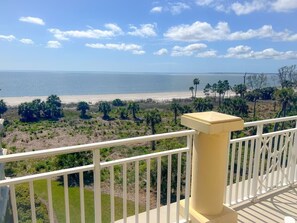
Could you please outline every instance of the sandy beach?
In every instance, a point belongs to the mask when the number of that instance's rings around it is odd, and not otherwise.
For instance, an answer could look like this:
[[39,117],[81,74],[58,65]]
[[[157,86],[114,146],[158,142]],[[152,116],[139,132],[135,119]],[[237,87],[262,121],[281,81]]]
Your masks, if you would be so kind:
[[[90,95],[65,95],[59,96],[62,102],[66,104],[72,103],[76,103],[81,101],[85,101],[91,104],[96,103],[100,101],[111,101],[118,98],[122,100],[133,100],[131,101],[140,100],[152,99],[158,101],[164,101],[171,100],[175,98],[180,98],[178,99],[187,98],[191,98],[191,91],[185,92],[173,92],[151,93],[147,93],[125,94],[112,94]],[[47,96],[25,96],[23,97],[4,97],[2,98],[8,106],[17,106],[22,103],[26,102],[30,102],[35,99],[46,100]],[[197,97],[204,97],[204,93],[201,91],[197,92]]]

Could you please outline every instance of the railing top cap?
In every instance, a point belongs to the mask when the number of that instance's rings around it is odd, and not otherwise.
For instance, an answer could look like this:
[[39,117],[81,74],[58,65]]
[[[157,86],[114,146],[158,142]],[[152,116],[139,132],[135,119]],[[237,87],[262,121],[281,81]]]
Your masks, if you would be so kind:
[[238,117],[221,113],[212,111],[208,111],[210,112],[206,112],[192,113],[186,114],[183,116],[194,119],[197,121],[201,121],[204,122],[211,124],[215,124],[229,122],[237,121],[241,121],[242,119]]
[[243,129],[243,124],[244,124],[242,119],[238,117],[225,114],[211,111],[211,112],[190,113],[188,114],[183,115],[181,120],[182,124],[186,126],[205,133],[212,134],[216,134],[216,133],[232,131],[239,130]]

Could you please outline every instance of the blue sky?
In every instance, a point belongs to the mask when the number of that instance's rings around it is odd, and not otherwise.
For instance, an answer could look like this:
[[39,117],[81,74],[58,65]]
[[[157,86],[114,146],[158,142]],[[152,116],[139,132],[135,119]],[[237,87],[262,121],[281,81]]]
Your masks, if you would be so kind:
[[54,70],[77,71],[113,71],[136,72],[264,72],[277,72],[278,68],[287,65],[297,64],[297,0],[249,0],[245,1],[205,0],[179,1],[119,0],[28,0],[24,1],[14,0],[0,0],[0,70]]

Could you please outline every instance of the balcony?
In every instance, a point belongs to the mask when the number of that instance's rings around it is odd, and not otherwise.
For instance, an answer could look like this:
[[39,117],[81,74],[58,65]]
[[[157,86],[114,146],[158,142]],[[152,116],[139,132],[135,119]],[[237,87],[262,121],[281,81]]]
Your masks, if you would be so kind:
[[[57,208],[54,189],[58,178],[64,195],[60,198],[66,222],[209,222],[284,222],[285,217],[297,219],[297,195],[294,188],[297,177],[296,164],[297,147],[296,134],[297,116],[245,123],[239,118],[232,116],[211,112],[196,114],[187,114],[182,117],[182,124],[193,129],[175,132],[81,145],[0,156],[0,172],[5,163],[12,163],[30,160],[37,160],[61,155],[87,151],[92,153],[93,160],[91,164],[65,169],[37,173],[11,178],[0,177],[0,203],[3,207],[0,212],[0,222],[9,219],[14,222],[19,222],[19,214],[20,210],[16,188],[20,185],[28,186],[29,194],[27,200],[30,204],[30,221],[38,222],[39,215],[36,205],[36,184],[42,180],[47,198],[42,200],[46,205],[49,222],[57,222]],[[185,147],[110,160],[102,158],[102,150],[109,148],[121,149],[121,146],[133,146],[154,141],[170,140],[177,138],[184,142]],[[74,188],[69,186],[69,177],[74,174],[78,177],[77,194],[75,200],[70,192]],[[93,177],[92,183],[86,187],[84,176],[91,173]],[[92,195],[92,206],[87,200],[86,188]],[[78,208],[73,210],[73,201],[79,202]],[[116,205],[117,197],[121,197],[120,208]],[[73,212],[78,213],[79,219],[73,219]],[[103,197],[108,193],[108,203]],[[93,216],[89,216],[90,208]]]

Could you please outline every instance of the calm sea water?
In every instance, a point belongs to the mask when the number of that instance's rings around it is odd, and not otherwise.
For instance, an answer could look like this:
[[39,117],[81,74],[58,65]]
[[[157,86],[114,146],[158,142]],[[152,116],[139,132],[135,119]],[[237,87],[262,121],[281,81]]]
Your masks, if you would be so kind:
[[225,73],[215,74],[210,73],[206,74],[176,74],[154,73],[127,73],[105,72],[52,72],[36,71],[32,72],[26,71],[0,71],[0,97],[34,96],[47,96],[52,94],[63,95],[82,95],[105,94],[147,93],[160,92],[169,92],[188,91],[190,86],[192,86],[194,77],[200,79],[199,91],[203,89],[207,83],[213,84],[219,80],[228,80],[231,86],[243,82],[243,74],[229,74]]

